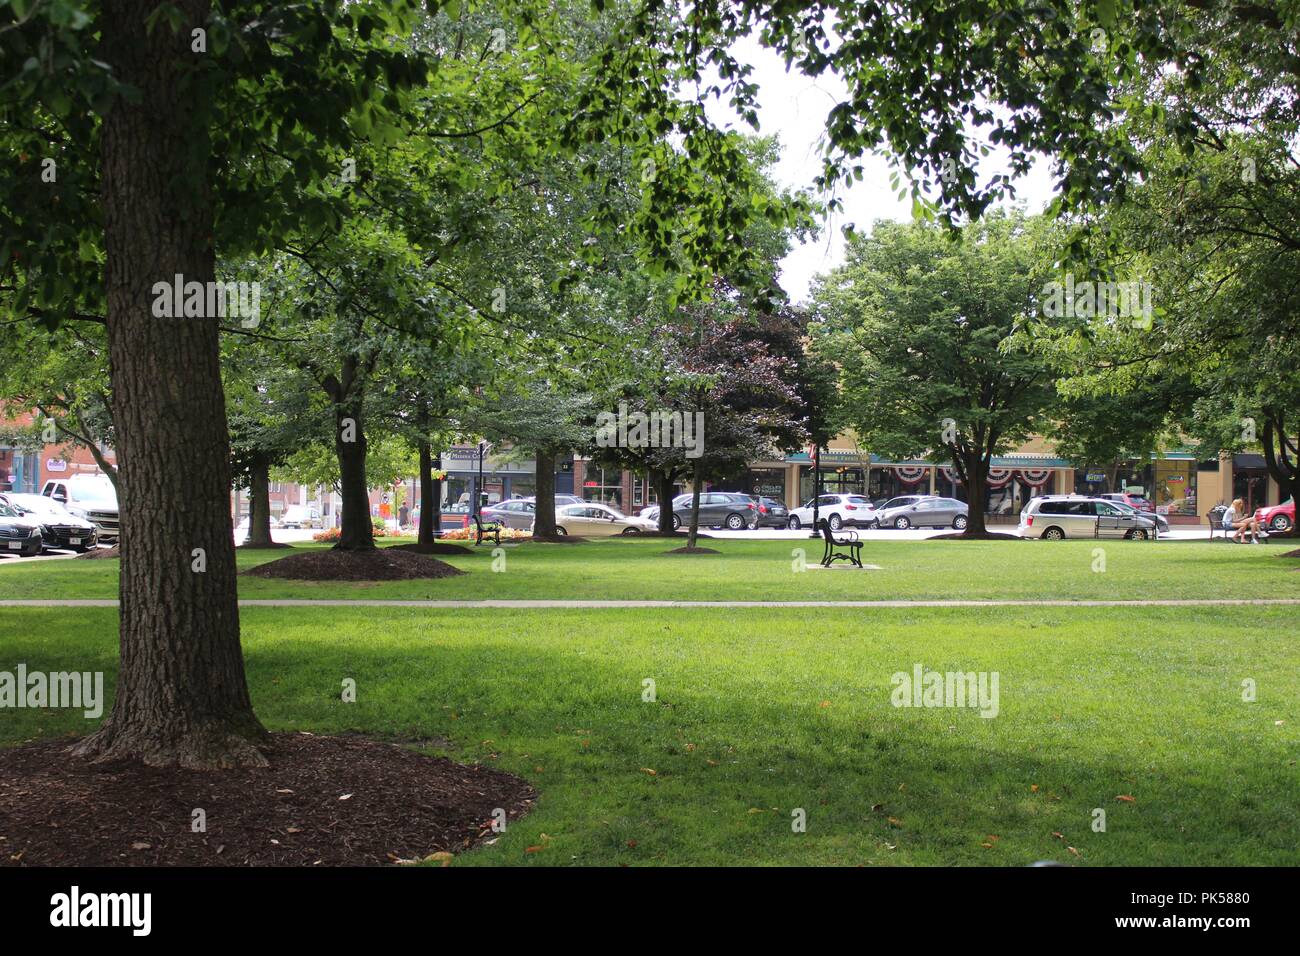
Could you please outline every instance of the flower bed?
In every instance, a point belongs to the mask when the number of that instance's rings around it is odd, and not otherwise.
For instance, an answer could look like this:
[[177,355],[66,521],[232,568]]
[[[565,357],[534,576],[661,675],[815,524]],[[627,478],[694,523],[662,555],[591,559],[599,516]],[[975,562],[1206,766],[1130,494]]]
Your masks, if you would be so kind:
[[[312,537],[313,541],[329,543],[330,542],[337,542],[341,536],[341,529],[336,527],[316,532]],[[386,528],[375,527],[372,529],[373,537],[378,538],[389,536],[390,534]]]
[[[475,536],[475,532],[472,528],[456,528],[442,533],[438,539],[443,541],[472,540]],[[502,528],[500,532],[500,540],[524,540],[531,539],[532,531],[508,528]]]

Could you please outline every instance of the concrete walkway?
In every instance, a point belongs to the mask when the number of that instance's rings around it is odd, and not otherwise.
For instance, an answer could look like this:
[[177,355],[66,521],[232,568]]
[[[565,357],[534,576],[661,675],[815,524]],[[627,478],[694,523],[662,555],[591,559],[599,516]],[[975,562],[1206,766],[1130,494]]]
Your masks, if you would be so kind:
[[[581,600],[376,600],[251,599],[238,601],[241,607],[349,607],[451,609],[584,609],[649,608],[974,608],[983,607],[1168,607],[1300,605],[1300,599],[1263,599],[1072,600],[1064,599],[1026,600],[995,599],[981,600],[775,601]],[[73,608],[80,607],[115,608],[120,603],[115,599],[0,600],[0,607]]]

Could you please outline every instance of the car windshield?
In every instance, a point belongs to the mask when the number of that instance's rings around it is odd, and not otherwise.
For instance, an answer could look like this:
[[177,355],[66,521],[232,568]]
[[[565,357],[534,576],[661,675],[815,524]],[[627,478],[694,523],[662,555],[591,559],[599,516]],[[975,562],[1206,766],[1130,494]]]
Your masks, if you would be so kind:
[[12,518],[21,517],[21,513],[13,507],[0,501],[0,516]]
[[104,506],[117,507],[116,499],[114,491],[111,486],[107,487],[96,485],[75,488],[74,495],[76,499],[90,506]]

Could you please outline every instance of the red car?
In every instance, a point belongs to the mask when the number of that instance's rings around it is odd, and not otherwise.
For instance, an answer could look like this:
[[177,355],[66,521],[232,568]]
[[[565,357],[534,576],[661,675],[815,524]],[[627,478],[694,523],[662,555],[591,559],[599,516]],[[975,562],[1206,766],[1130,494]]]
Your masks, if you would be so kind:
[[1258,508],[1255,513],[1255,518],[1262,528],[1281,533],[1291,530],[1295,524],[1295,504],[1293,499],[1282,504]]

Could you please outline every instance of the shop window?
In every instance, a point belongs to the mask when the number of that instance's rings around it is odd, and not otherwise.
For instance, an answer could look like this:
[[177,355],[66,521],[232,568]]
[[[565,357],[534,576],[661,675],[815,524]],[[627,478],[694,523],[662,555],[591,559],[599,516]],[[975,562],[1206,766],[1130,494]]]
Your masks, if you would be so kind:
[[586,501],[610,505],[621,510],[623,502],[622,471],[595,467],[588,463],[581,493],[582,498]]

